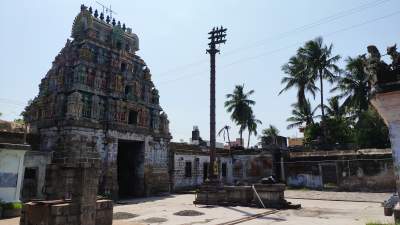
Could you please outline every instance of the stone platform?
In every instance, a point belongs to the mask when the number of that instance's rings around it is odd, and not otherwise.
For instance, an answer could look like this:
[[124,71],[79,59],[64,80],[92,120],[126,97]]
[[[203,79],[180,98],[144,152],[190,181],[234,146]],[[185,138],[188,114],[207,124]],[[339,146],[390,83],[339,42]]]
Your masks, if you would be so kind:
[[[79,205],[70,201],[66,200],[55,200],[51,201],[41,201],[29,202],[24,204],[21,215],[20,225],[74,225],[80,224],[80,210]],[[113,212],[113,204],[111,200],[96,200],[96,206],[95,225],[107,225],[112,224]]]
[[[219,188],[214,189],[207,187],[206,188],[202,187],[196,194],[196,198],[193,204],[210,205],[240,206],[260,207],[259,208],[263,207],[258,197],[260,198],[266,208],[275,208],[279,209],[286,208],[299,208],[301,205],[292,205],[284,199],[284,191],[286,187],[284,184],[256,184],[252,186],[226,186]],[[258,196],[257,197],[256,193],[254,189],[258,192]]]

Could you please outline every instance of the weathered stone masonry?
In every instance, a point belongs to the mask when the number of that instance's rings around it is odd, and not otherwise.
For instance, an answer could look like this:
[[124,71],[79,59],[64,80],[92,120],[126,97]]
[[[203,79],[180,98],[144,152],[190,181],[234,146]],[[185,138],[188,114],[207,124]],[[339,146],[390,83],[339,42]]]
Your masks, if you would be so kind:
[[[101,160],[99,185],[98,189],[101,193],[115,197],[119,196],[120,182],[130,176],[130,171],[123,171],[130,164],[135,163],[132,173],[136,183],[132,195],[142,195],[169,191],[168,156],[168,144],[171,138],[169,131],[169,121],[159,104],[159,94],[152,81],[150,70],[142,59],[136,53],[139,49],[139,41],[137,35],[132,33],[131,29],[101,14],[93,13],[84,6],[75,19],[72,28],[72,40],[67,40],[66,45],[56,57],[51,68],[41,82],[39,94],[27,108],[25,115],[35,133],[40,134],[40,151],[54,152],[53,160],[83,159],[84,163],[92,158],[99,156]],[[129,151],[135,152],[132,161],[125,161],[123,166],[118,164],[118,153],[130,155]],[[60,193],[58,197],[68,197],[68,192]],[[47,183],[46,188],[52,188]]]

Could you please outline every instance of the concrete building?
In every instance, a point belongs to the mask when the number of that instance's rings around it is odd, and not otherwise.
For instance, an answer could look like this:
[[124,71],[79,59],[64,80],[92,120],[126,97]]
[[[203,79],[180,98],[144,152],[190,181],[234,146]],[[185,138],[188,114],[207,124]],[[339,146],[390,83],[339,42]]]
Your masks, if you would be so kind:
[[20,202],[20,195],[24,173],[24,157],[26,152],[30,149],[29,145],[12,144],[8,144],[0,143],[0,200],[7,202]]
[[[272,155],[269,151],[255,150],[229,150],[221,148],[217,148],[217,158],[219,174],[219,178],[223,183],[231,185],[234,184],[242,184],[258,182],[261,178],[273,175],[273,168]],[[208,178],[208,169],[210,161],[209,152],[209,148],[207,147],[182,143],[171,143],[170,146],[172,166],[171,165],[172,190],[176,191],[193,189],[200,186]]]

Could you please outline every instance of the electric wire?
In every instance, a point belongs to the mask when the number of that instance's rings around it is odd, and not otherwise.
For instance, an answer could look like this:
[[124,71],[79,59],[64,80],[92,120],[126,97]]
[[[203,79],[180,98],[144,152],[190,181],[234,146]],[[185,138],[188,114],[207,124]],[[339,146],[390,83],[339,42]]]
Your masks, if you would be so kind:
[[[300,41],[285,46],[283,47],[264,52],[263,53],[247,57],[241,58],[231,63],[221,66],[220,69],[224,69],[237,64],[247,61],[255,59],[279,52],[299,45],[300,44],[304,43],[304,41]],[[389,14],[379,17],[365,21],[361,23],[355,24],[332,32],[321,35],[319,36],[325,37],[330,36],[335,34],[353,29],[358,27],[378,21],[384,19],[391,17],[400,13],[400,10]],[[158,85],[161,85],[173,82],[191,77],[202,75],[202,73],[200,72],[209,71],[207,70],[202,70],[202,71],[183,75],[174,79],[163,81],[158,83]]]
[[[375,7],[388,2],[392,0],[379,0],[371,2],[362,5],[345,10],[339,12],[329,16],[320,19],[311,23],[304,25],[298,27],[288,31],[278,34],[274,36],[268,37],[245,46],[240,47],[231,51],[226,52],[220,57],[226,57],[248,49],[253,48],[264,45],[266,41],[282,39],[293,34],[296,34],[313,28],[348,16],[355,14],[370,8]],[[205,59],[201,59],[191,63],[173,68],[161,73],[156,76],[160,77],[167,74],[195,66],[201,64],[208,62],[209,61]]]

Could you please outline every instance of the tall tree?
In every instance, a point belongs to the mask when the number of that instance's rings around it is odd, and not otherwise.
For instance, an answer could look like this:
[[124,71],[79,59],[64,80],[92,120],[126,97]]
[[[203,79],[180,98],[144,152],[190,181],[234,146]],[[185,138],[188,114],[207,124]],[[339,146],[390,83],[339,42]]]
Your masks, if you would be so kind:
[[315,97],[315,93],[319,89],[315,86],[314,79],[310,75],[309,71],[307,70],[307,66],[303,58],[299,55],[293,56],[289,59],[289,62],[282,66],[282,71],[289,76],[282,78],[281,83],[287,85],[279,92],[279,96],[283,92],[288,90],[294,87],[297,88],[297,103],[301,106],[305,106],[306,102],[305,92],[310,92],[314,98]]
[[338,96],[336,96],[331,98],[328,100],[328,104],[329,105],[325,106],[326,113],[328,117],[336,119],[343,119],[346,113],[344,107],[340,105]]
[[253,113],[252,113],[250,117],[248,118],[247,123],[248,135],[248,139],[247,148],[251,147],[250,146],[250,138],[253,133],[256,137],[257,135],[257,128],[258,124],[262,124],[262,122],[260,120],[256,119]]
[[221,136],[222,133],[223,137],[223,138],[225,142],[225,136],[227,136],[228,144],[230,148],[231,143],[230,139],[229,130],[231,127],[227,125],[226,125],[220,129],[218,133],[218,136]]
[[320,83],[320,100],[322,120],[324,120],[325,116],[324,103],[324,92],[323,81],[326,80],[332,84],[337,78],[337,74],[341,73],[339,68],[336,64],[341,56],[332,54],[333,45],[326,46],[323,42],[322,36],[315,39],[306,42],[304,46],[299,49],[298,52],[304,60],[312,78],[315,80],[319,79]]
[[305,122],[306,126],[307,126],[314,123],[314,118],[316,118],[316,116],[314,116],[316,109],[312,110],[310,101],[308,100],[307,99],[305,105],[301,106],[300,104],[296,103],[292,104],[293,109],[292,112],[292,116],[287,119],[288,120],[286,121],[291,123],[286,127],[289,129],[303,125]]
[[244,92],[244,85],[236,85],[234,90],[232,94],[226,94],[227,99],[225,105],[227,112],[231,113],[231,118],[239,127],[239,131],[241,144],[243,147],[243,132],[247,126],[247,122],[252,113],[252,109],[251,106],[255,105],[255,101],[250,99],[250,97],[254,92],[254,90],[250,90],[249,92]]
[[370,86],[368,82],[368,76],[365,72],[364,69],[362,56],[359,56],[355,58],[348,57],[346,60],[346,67],[345,74],[338,79],[338,85],[331,90],[331,92],[340,91],[340,94],[337,96],[341,99],[344,98],[343,106],[358,117],[359,117],[361,113],[368,110],[369,100]]
[[272,140],[273,144],[277,144],[277,138],[280,132],[276,127],[270,124],[268,128],[265,128],[262,132],[262,137],[260,138],[264,139],[263,142],[264,142],[266,138],[270,138]]

